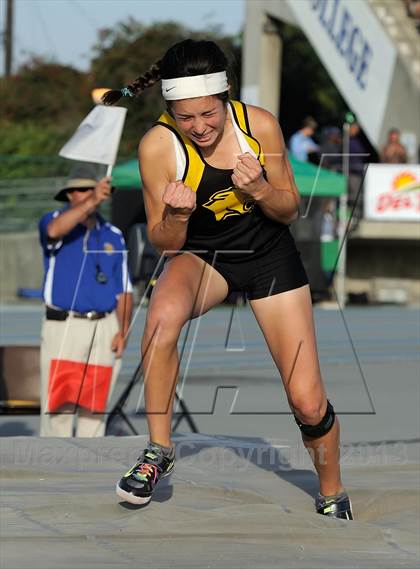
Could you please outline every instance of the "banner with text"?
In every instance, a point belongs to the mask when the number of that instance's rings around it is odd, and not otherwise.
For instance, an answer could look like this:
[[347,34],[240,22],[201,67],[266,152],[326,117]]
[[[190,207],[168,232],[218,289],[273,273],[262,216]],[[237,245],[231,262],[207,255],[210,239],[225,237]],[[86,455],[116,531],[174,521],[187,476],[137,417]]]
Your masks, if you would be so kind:
[[360,123],[371,141],[375,145],[379,144],[380,132],[394,70],[396,57],[396,50],[365,0],[287,0],[290,9],[348,104],[351,110],[355,112]]
[[373,220],[412,221],[420,221],[420,165],[410,165],[404,164],[400,165],[388,164],[370,164],[367,170],[364,187],[364,218]]

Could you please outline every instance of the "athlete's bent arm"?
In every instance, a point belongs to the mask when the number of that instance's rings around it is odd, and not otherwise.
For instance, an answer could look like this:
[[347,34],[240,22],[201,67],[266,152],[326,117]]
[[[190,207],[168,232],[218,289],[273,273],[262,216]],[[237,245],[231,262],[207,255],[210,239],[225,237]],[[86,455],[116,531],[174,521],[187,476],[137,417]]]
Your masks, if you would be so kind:
[[182,248],[186,240],[189,217],[195,208],[195,194],[180,181],[175,181],[176,169],[171,133],[163,127],[155,125],[142,139],[139,146],[139,162],[147,221],[147,229],[149,240],[159,253],[166,251],[176,251]]
[[260,142],[265,156],[265,167],[267,179],[263,178],[263,173],[258,161],[248,154],[241,155],[233,174],[232,179],[237,186],[256,201],[267,217],[283,223],[288,224],[297,219],[300,201],[299,193],[295,184],[282,133],[277,120],[272,114],[260,108],[248,106],[249,116],[252,132]]

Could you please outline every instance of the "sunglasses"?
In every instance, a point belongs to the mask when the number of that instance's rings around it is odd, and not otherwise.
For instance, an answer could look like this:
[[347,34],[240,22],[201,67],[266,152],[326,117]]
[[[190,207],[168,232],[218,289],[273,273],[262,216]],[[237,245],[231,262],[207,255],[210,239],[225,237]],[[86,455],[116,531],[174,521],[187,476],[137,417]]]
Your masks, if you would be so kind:
[[88,187],[84,188],[72,188],[66,189],[66,192],[70,193],[77,192],[84,192],[95,189],[93,188],[95,187]]

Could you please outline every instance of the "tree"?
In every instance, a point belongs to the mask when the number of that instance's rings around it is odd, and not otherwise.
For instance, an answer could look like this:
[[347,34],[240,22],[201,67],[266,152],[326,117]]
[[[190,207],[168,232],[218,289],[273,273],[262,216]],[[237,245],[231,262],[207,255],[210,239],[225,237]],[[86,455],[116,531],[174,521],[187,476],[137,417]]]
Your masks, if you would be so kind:
[[62,123],[75,118],[80,112],[84,112],[91,102],[89,94],[89,86],[85,74],[70,67],[47,61],[41,58],[33,58],[23,65],[14,76],[0,79],[0,95],[2,102],[2,119],[8,121],[18,121],[35,120],[39,122],[51,122],[57,119]]
[[58,150],[71,134],[75,127],[91,105],[88,82],[85,74],[78,71],[69,66],[65,66],[39,58],[33,58],[24,64],[14,76],[0,79],[0,97],[2,101],[2,113],[0,121],[0,128],[3,134],[0,140],[0,176],[5,178],[50,175],[66,172],[68,166],[57,157]]

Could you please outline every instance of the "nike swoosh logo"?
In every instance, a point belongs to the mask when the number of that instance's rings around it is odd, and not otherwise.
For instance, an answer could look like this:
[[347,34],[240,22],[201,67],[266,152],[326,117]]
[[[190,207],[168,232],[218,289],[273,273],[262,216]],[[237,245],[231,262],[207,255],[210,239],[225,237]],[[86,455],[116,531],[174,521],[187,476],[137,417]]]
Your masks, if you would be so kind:
[[170,88],[167,88],[165,89],[166,91],[167,92],[174,89],[176,87],[174,86]]

